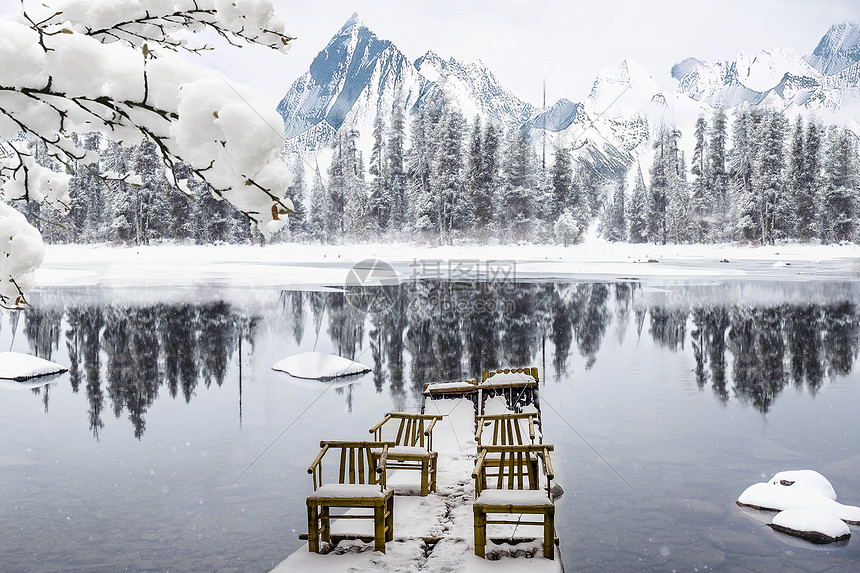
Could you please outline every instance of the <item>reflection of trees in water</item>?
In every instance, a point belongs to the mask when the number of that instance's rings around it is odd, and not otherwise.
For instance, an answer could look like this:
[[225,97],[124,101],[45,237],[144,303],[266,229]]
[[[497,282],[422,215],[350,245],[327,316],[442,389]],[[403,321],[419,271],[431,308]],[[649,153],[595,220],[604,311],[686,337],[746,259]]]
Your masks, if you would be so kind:
[[734,392],[738,397],[751,403],[758,411],[767,412],[775,399],[785,387],[786,379],[783,364],[785,356],[784,331],[782,324],[783,307],[756,308],[733,306],[731,310],[731,328],[729,334],[729,347],[733,356],[732,372]]
[[[145,414],[157,397],[161,386],[165,384],[171,397],[183,396],[188,403],[200,381],[208,388],[213,381],[219,386],[223,383],[239,337],[249,335],[251,321],[226,303],[140,306],[113,305],[72,307],[46,310],[33,308],[24,313],[24,332],[35,354],[48,359],[59,344],[59,335],[65,318],[65,340],[69,361],[69,373],[72,390],[77,393],[84,384],[89,407],[89,427],[97,439],[104,426],[105,395],[109,398],[112,413],[118,418],[125,413],[132,423],[136,437],[141,438],[146,428]],[[48,387],[35,389],[47,395]]]
[[699,387],[703,388],[710,378],[714,392],[721,400],[726,401],[729,397],[726,378],[726,356],[727,344],[726,339],[730,324],[729,311],[724,307],[697,307],[692,310],[692,320],[694,328],[691,334],[693,352],[696,365],[696,379]]
[[[646,330],[656,345],[684,353],[688,331],[698,387],[710,386],[722,402],[733,396],[766,413],[789,383],[817,393],[826,377],[846,375],[854,369],[860,344],[860,312],[854,303],[757,305],[730,304],[708,305],[648,304],[636,283],[459,283],[422,281],[381,288],[390,304],[383,312],[369,313],[362,304],[363,296],[378,298],[378,292],[285,292],[280,301],[283,335],[300,343],[305,338],[318,337],[324,325],[336,352],[352,358],[372,357],[374,382],[377,392],[389,391],[394,409],[403,409],[427,382],[475,377],[483,369],[544,364],[559,378],[570,375],[572,357],[578,353],[586,370],[594,366],[611,323],[615,320],[618,345],[632,320],[640,340]],[[171,397],[190,401],[199,385],[221,385],[240,340],[247,340],[253,349],[260,317],[250,317],[224,302],[202,304],[71,306],[63,310],[34,308],[10,315],[13,334],[20,316],[32,352],[48,359],[58,347],[62,333],[69,359],[69,376],[74,393],[84,388],[89,405],[89,426],[96,438],[104,427],[103,416],[108,405],[115,416],[127,415],[138,438],[145,432],[145,415],[164,385]],[[49,388],[34,389],[47,407]],[[305,334],[305,321],[312,323],[315,332]],[[343,393],[351,401],[352,391]]]
[[[408,371],[413,395],[417,397],[426,382],[474,377],[483,369],[546,363],[557,379],[569,374],[571,357],[575,351],[584,359],[583,369],[593,368],[611,322],[615,321],[618,345],[622,344],[631,320],[640,339],[646,331],[656,345],[684,353],[688,334],[698,387],[711,386],[719,400],[728,401],[732,395],[765,413],[790,381],[816,393],[826,374],[833,376],[851,372],[860,346],[860,313],[852,303],[825,305],[696,305],[691,307],[676,303],[647,304],[637,283],[453,283],[422,281],[387,288],[391,307],[379,314],[363,314],[358,323],[370,323],[369,344],[374,360],[374,378],[378,392],[384,390],[386,377],[395,408],[405,405],[404,371]],[[332,293],[322,293],[326,300],[318,305],[332,307]],[[344,325],[329,326],[329,331],[342,332]],[[550,344],[549,356],[544,355],[547,340]],[[351,343],[363,344],[354,337]]]

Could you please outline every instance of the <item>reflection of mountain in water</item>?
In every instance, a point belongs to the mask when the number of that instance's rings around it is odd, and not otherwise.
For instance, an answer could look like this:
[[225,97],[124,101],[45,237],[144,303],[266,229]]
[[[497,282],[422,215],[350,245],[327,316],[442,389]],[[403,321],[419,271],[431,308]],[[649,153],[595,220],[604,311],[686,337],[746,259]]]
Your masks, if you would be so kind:
[[[301,345],[305,336],[327,334],[336,352],[350,358],[372,358],[376,392],[389,391],[395,408],[402,408],[429,381],[472,377],[482,369],[546,363],[549,379],[565,377],[573,361],[580,360],[586,370],[598,366],[598,354],[610,331],[609,344],[620,346],[632,324],[640,341],[647,336],[660,348],[692,354],[698,387],[710,386],[723,402],[735,398],[765,413],[790,383],[816,393],[827,377],[846,375],[853,370],[860,347],[860,310],[850,297],[828,296],[825,302],[800,302],[785,296],[779,302],[733,303],[725,292],[714,304],[689,287],[654,296],[635,283],[464,283],[423,281],[390,287],[375,287],[349,292],[282,292],[279,312],[247,312],[227,303],[137,305],[64,303],[66,307],[33,308],[24,313],[24,332],[34,353],[49,359],[64,336],[70,364],[71,386],[76,393],[83,388],[89,402],[89,427],[98,438],[105,408],[131,419],[137,438],[144,433],[146,411],[165,388],[171,397],[191,400],[199,386],[222,385],[228,366],[244,339],[251,342],[251,353],[260,324],[269,320],[268,330]],[[385,313],[368,314],[360,297],[377,297],[381,288],[391,305]],[[43,397],[46,409],[48,388],[32,390]]]

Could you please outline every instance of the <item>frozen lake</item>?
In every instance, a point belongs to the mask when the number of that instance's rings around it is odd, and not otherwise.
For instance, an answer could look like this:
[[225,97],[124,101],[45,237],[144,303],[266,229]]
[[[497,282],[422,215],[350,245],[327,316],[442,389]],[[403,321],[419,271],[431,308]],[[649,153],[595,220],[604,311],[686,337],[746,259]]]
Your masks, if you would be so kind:
[[[353,291],[186,287],[109,288],[103,286],[47,287],[32,295],[33,309],[0,316],[0,349],[34,353],[71,367],[44,387],[15,390],[0,385],[0,431],[6,440],[0,456],[0,525],[4,534],[1,571],[266,571],[302,545],[297,535],[306,530],[304,499],[312,485],[305,470],[317,452],[319,439],[360,438],[389,410],[418,411],[421,386],[427,381],[473,377],[483,368],[536,365],[541,369],[544,433],[555,444],[554,467],[565,494],[558,502],[557,526],[566,568],[573,571],[644,570],[856,570],[860,563],[860,540],[821,548],[774,532],[764,525],[773,515],[740,508],[733,503],[746,487],[784,469],[815,469],[831,479],[842,503],[860,505],[860,439],[853,427],[860,396],[860,283],[848,280],[676,280],[577,282],[544,276],[488,283],[425,281]],[[297,380],[269,369],[278,359],[309,350],[338,353],[375,367],[348,385]],[[382,300],[385,312],[364,312]]]

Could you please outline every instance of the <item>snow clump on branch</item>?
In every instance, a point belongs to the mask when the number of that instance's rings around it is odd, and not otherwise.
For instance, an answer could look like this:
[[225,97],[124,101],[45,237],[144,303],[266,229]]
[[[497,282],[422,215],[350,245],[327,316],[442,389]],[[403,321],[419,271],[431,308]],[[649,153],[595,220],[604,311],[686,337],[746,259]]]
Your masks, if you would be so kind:
[[[211,29],[235,47],[247,42],[285,51],[291,39],[268,0],[57,0],[23,7],[19,20],[0,22],[0,132],[0,183],[5,201],[39,201],[62,213],[69,211],[69,174],[76,162],[88,163],[97,159],[76,145],[70,134],[98,132],[124,145],[134,145],[148,138],[154,142],[170,181],[186,191],[189,187],[177,175],[176,167],[183,162],[193,176],[205,182],[216,197],[228,200],[254,222],[265,236],[285,225],[284,216],[294,211],[292,203],[285,195],[290,182],[290,174],[280,157],[285,132],[280,115],[249,88],[232,86],[220,73],[182,61],[174,52],[181,50],[196,52],[210,47],[189,45],[188,34]],[[21,305],[44,252],[40,235],[10,208],[1,208],[0,230],[12,232],[0,238],[0,248],[7,264],[0,267],[0,305]],[[29,143],[42,145],[50,159],[65,167],[67,173],[55,173],[37,163]]]

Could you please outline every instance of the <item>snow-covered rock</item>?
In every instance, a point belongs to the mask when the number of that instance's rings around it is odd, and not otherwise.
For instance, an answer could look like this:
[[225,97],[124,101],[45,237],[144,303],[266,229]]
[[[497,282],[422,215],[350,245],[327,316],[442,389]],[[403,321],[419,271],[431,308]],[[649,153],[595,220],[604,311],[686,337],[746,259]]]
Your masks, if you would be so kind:
[[826,513],[815,511],[795,509],[789,509],[777,514],[769,525],[775,530],[811,541],[815,543],[829,543],[847,539],[850,535],[850,530],[847,524],[838,518]]
[[43,376],[65,372],[68,369],[61,365],[36,356],[15,352],[2,352],[0,355],[0,378],[11,380],[21,381]]
[[285,372],[296,378],[327,380],[334,378],[369,372],[371,368],[358,362],[336,355],[318,352],[305,352],[288,357],[271,366],[273,370]]
[[846,524],[860,524],[860,507],[845,505],[836,501],[836,493],[829,481],[824,476],[812,470],[797,470],[777,473],[768,482],[756,483],[746,489],[737,500],[738,505],[779,512],[770,525],[775,529],[819,543],[831,542],[846,538],[851,533]]

